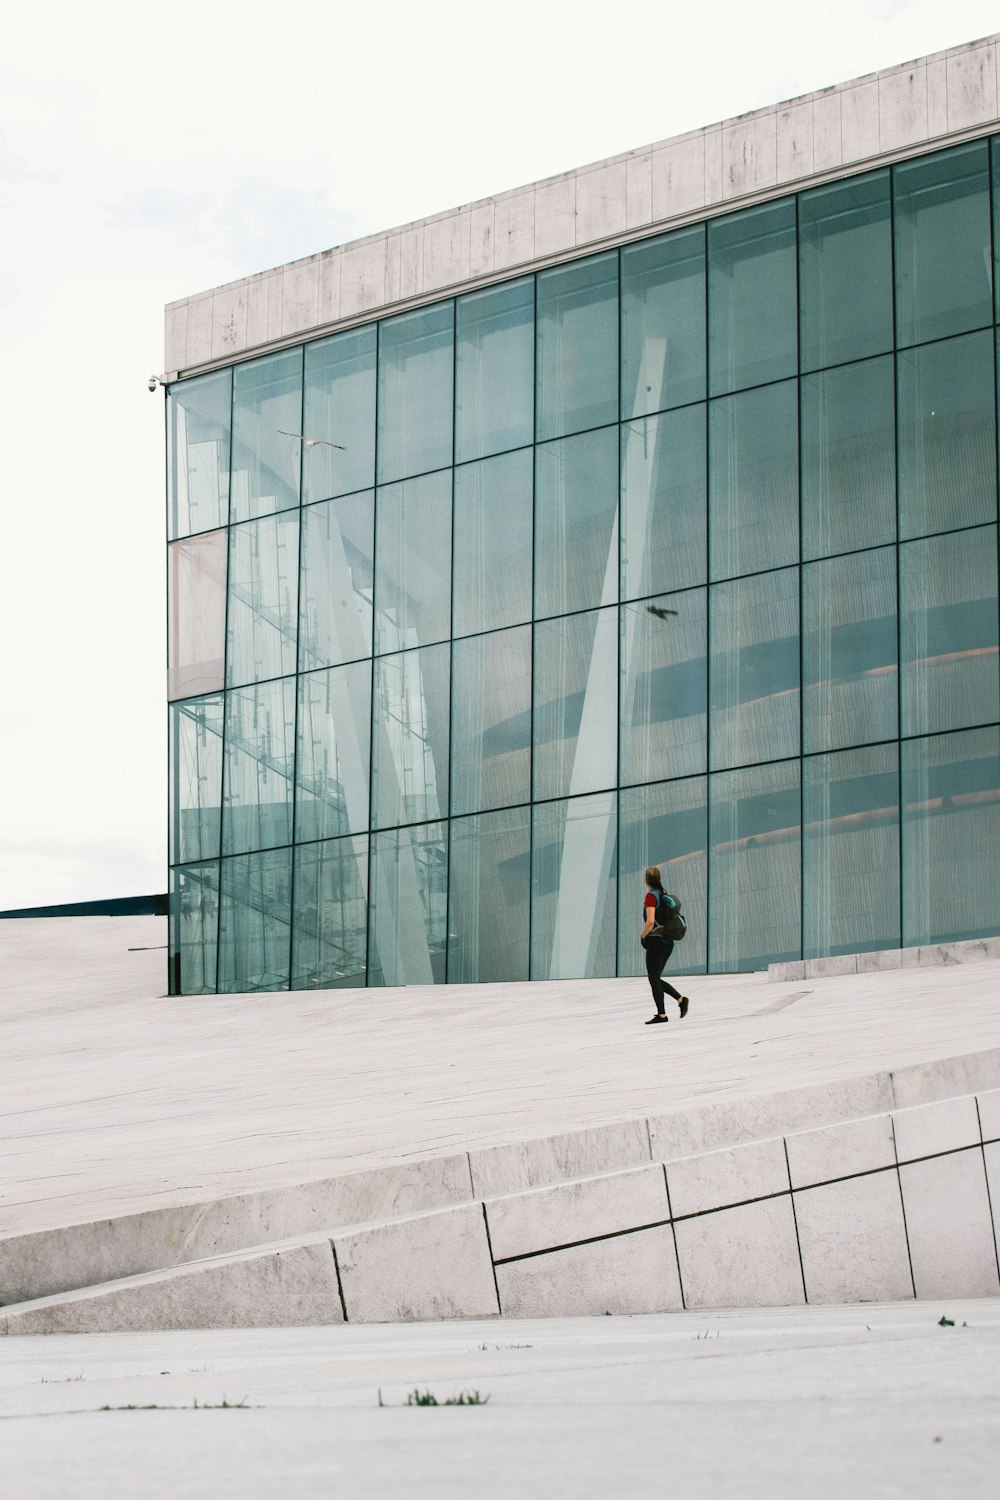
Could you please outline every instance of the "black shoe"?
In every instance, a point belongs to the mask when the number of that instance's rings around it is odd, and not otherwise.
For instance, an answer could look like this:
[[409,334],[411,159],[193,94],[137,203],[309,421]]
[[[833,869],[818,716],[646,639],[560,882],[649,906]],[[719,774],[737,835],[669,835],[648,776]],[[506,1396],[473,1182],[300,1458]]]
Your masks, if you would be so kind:
[[645,1023],[647,1025],[661,1023],[666,1023],[670,1020],[666,1015],[657,1013]]
[[679,999],[680,1013],[679,1018],[683,1019],[687,1014],[689,1006],[689,1001],[688,997],[684,996]]

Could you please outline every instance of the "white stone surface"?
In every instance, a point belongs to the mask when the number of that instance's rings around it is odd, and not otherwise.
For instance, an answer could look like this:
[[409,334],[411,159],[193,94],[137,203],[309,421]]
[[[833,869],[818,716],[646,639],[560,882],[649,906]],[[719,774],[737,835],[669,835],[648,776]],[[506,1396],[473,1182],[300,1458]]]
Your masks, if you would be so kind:
[[482,1205],[474,1204],[333,1236],[347,1317],[350,1322],[401,1322],[489,1316],[499,1311]]
[[681,1310],[682,1304],[674,1241],[669,1224],[501,1264],[496,1269],[500,1303],[505,1318],[617,1315]]
[[979,1093],[977,1099],[982,1141],[987,1142],[1000,1140],[1000,1089],[996,1089]]
[[949,1296],[992,1296],[1000,1290],[995,1239],[993,1234],[982,1148],[976,1148],[905,1165],[899,1168],[916,1296],[922,1298]]
[[475,1197],[492,1198],[551,1183],[635,1166],[650,1159],[649,1135],[645,1119],[631,1119],[551,1137],[516,1142],[470,1151],[469,1157]]
[[703,1213],[717,1208],[788,1191],[789,1183],[783,1139],[771,1138],[701,1155],[669,1162],[666,1169],[671,1210],[674,1217]]
[[901,1163],[980,1144],[979,1118],[974,1094],[894,1112],[893,1123],[897,1161]]
[[227,1258],[116,1281],[0,1310],[0,1334],[19,1335],[205,1328],[286,1327],[344,1322],[330,1240],[324,1238],[315,1242]]
[[804,1291],[790,1194],[694,1217],[674,1224],[684,1301],[688,1309],[748,1306],[792,1306],[804,1303]]
[[526,1254],[668,1220],[669,1214],[663,1167],[658,1164],[630,1171],[583,1179],[487,1202],[486,1209],[492,1250],[495,1261]]
[[265,343],[361,315],[399,307],[441,291],[471,288],[483,276],[584,250],[637,227],[669,227],[698,214],[751,203],[776,192],[802,187],[844,167],[856,169],[947,142],[947,136],[985,130],[997,120],[996,38],[989,38],[771,106],[358,241],[341,247],[337,298],[328,298],[326,252],[279,268],[268,291],[266,319],[259,320],[260,278],[250,278],[170,305],[166,311],[166,370],[178,371],[261,348]]
[[896,1161],[894,1146],[892,1119],[887,1113],[789,1135],[786,1140],[789,1171],[793,1188],[807,1187],[816,1184],[833,1182],[837,1179],[893,1166]]
[[[914,1063],[893,1068],[892,1085],[895,1104],[900,1109],[993,1089],[1000,1083],[1000,1048],[985,1048],[976,1052],[954,1051],[954,1055],[940,1058],[932,1064]],[[1000,970],[991,964],[982,966],[982,973],[997,976],[996,1000],[1000,1006]],[[960,1004],[961,990],[956,992],[955,975],[948,982],[952,1000]],[[907,982],[907,987],[914,982],[911,975],[902,974],[900,978]]]
[[795,1192],[794,1204],[807,1300],[812,1304],[901,1300],[914,1294],[898,1176],[893,1169]]

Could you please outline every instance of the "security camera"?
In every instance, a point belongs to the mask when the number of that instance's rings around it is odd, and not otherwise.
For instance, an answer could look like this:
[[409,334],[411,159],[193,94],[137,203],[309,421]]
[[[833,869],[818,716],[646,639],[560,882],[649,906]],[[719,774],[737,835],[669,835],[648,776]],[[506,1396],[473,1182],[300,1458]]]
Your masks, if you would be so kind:
[[154,393],[159,383],[158,377],[154,375],[150,375],[148,382],[148,389],[150,393]]

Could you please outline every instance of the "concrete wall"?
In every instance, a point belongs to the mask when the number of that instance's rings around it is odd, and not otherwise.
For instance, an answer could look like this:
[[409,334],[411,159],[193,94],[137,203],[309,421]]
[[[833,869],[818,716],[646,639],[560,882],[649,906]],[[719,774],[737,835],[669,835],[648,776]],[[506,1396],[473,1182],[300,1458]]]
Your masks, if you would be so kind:
[[993,36],[766,108],[434,216],[169,304],[165,324],[165,370],[169,378],[257,353],[300,338],[430,300],[628,238],[739,207],[814,183],[983,133],[998,123],[998,36]]

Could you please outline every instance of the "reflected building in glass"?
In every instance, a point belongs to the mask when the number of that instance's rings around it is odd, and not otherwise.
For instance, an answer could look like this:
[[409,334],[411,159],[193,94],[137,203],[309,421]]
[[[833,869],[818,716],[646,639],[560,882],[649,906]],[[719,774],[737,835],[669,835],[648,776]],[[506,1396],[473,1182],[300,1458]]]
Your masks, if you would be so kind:
[[[676,960],[685,972],[756,970],[771,962],[970,938],[1000,932],[1000,698],[997,525],[997,255],[1000,248],[1000,139],[995,94],[948,136],[930,123],[970,97],[974,46],[887,77],[923,70],[928,126],[884,151],[843,146],[844,161],[820,163],[819,104],[809,101],[810,160],[781,155],[786,106],[572,175],[466,209],[173,306],[168,414],[171,987],[182,994],[638,974],[643,867],[656,862],[687,912],[690,934]],[[712,142],[757,129],[771,142],[771,178],[750,151],[754,181],[710,177]],[[871,82],[885,141],[898,100]],[[681,166],[697,145],[703,167],[695,203]]]

